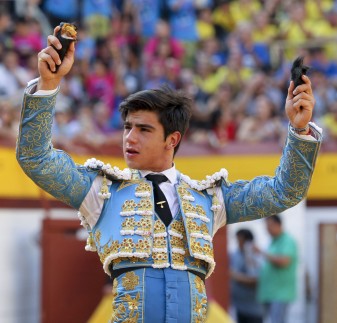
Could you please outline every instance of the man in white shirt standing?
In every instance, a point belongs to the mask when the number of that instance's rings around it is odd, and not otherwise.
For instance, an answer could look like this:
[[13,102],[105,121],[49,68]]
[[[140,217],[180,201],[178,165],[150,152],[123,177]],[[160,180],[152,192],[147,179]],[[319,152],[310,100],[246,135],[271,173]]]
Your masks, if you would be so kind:
[[60,81],[71,69],[74,59],[75,44],[71,45],[62,63],[55,49],[61,46],[57,38],[52,35],[48,37],[48,46],[39,53],[39,78],[29,83],[24,95],[21,124],[16,156],[24,171],[39,186],[60,200],[80,211],[81,223],[89,232],[86,250],[97,251],[106,273],[113,277],[113,307],[112,322],[178,322],[206,322],[207,300],[204,279],[210,276],[215,267],[212,239],[217,230],[226,224],[256,219],[280,212],[295,205],[305,197],[309,186],[321,140],[321,133],[314,124],[309,124],[315,102],[309,77],[303,76],[304,84],[294,89],[293,82],[289,86],[285,109],[290,122],[289,133],[280,164],[274,177],[261,176],[249,181],[237,181],[231,184],[227,178],[227,171],[223,169],[202,181],[193,180],[175,169],[174,157],[183,136],[188,127],[191,101],[181,93],[165,88],[136,92],[121,103],[120,110],[124,120],[123,153],[128,168],[121,170],[93,158],[87,161],[83,166],[75,164],[69,155],[60,150],[53,149],[51,142],[51,128],[55,103]]

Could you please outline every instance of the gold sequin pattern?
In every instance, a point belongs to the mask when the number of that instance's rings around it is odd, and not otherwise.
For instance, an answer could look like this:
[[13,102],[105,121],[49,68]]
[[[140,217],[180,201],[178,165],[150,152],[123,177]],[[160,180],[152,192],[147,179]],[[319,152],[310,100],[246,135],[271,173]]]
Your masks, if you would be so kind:
[[[137,206],[138,207],[138,211],[150,211],[152,212],[153,207],[152,202],[150,198],[141,198]],[[149,215],[151,215],[150,213]]]

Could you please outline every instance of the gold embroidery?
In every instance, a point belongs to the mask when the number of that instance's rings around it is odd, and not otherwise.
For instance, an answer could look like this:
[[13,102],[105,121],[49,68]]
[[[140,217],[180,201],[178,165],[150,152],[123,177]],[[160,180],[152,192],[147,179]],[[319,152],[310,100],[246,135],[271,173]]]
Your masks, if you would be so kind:
[[94,235],[96,243],[100,244],[98,243],[100,243],[101,235],[101,231],[100,230],[96,230]]
[[152,256],[155,264],[159,265],[162,264],[167,263],[168,259],[168,257],[167,253],[161,252],[154,252]]
[[151,193],[151,187],[148,183],[144,182],[141,182],[136,188],[136,193],[141,193],[139,194],[146,193]]
[[185,230],[183,222],[181,221],[174,220],[170,226],[171,230],[172,230],[182,235],[186,234],[185,233]]
[[174,265],[183,266],[184,264],[184,256],[178,253],[172,253],[172,260]]
[[202,206],[198,205],[196,205],[196,212],[200,215],[206,217],[206,213]]
[[135,243],[133,242],[132,238],[127,238],[123,239],[123,240],[121,244],[120,251],[120,252],[131,253],[133,252],[133,248],[135,247]]
[[106,259],[110,254],[114,254],[117,253],[120,246],[119,242],[116,240],[114,240],[109,247],[108,243],[103,246],[103,248],[100,248],[99,253],[100,261],[104,264]]
[[138,311],[134,317],[130,317],[123,322],[124,323],[137,323],[138,321],[139,316],[139,312]]
[[135,248],[137,253],[150,253],[151,249],[151,245],[149,240],[147,239],[139,239],[137,243],[135,244]]
[[122,212],[130,212],[134,211],[137,205],[135,201],[133,200],[126,200],[123,204],[122,208]]
[[[137,206],[138,207],[138,211],[152,211],[152,203],[150,198],[141,198],[141,199]],[[150,213],[149,215],[151,215]]]
[[184,249],[185,247],[185,240],[178,237],[172,236],[171,235],[170,240],[172,248],[177,248]]
[[127,290],[131,290],[135,289],[135,288],[139,283],[139,276],[137,275],[132,271],[131,272],[127,272],[123,278],[122,276],[122,286]]
[[190,265],[200,268],[202,268],[207,269],[208,267],[207,263],[204,261],[200,259],[195,258],[195,260],[190,262]]
[[116,278],[113,282],[112,295],[112,314],[111,321],[109,322],[113,322],[123,318],[124,313],[126,312],[126,308],[125,307],[122,303],[117,306],[115,301],[118,295],[118,282]]
[[122,222],[121,227],[122,225],[122,230],[134,230],[135,226],[136,226],[136,222],[134,218],[134,217],[130,218],[127,218]]
[[205,286],[203,281],[202,280],[199,276],[196,276],[194,281],[196,288],[199,293],[205,293]]
[[192,233],[199,232],[199,227],[197,223],[195,223],[197,222],[191,219],[192,218],[187,218],[186,223],[187,221],[187,227],[189,232]]
[[147,218],[143,218],[137,223],[138,229],[139,229],[145,232],[150,232],[152,228],[152,220],[150,218],[146,217]]
[[154,226],[154,234],[157,234],[161,233],[166,232],[166,228],[164,223],[162,221],[158,220],[156,220]]
[[166,248],[167,244],[166,239],[165,237],[155,237],[154,240],[153,247],[156,248]]
[[197,297],[196,300],[194,308],[194,312],[195,312],[197,316],[196,318],[196,322],[205,322],[206,318],[207,310],[207,299],[203,297],[200,301]]
[[196,213],[196,210],[194,206],[188,201],[183,201],[182,204],[182,206],[184,213]]
[[129,311],[129,318],[133,316],[135,311],[137,311],[138,310],[140,295],[139,291],[134,299],[133,297],[132,299],[131,295],[127,294],[125,296],[121,297],[121,301],[122,300],[126,302],[127,302]]
[[137,183],[139,183],[139,180],[129,180],[127,181],[122,181],[122,182],[119,187],[118,186],[117,192],[129,186],[131,186]]

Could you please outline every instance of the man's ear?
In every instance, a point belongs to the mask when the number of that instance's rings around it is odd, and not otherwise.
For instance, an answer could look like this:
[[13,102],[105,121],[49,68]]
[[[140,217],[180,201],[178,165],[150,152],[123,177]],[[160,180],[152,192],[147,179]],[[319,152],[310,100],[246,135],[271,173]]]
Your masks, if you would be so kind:
[[167,137],[166,142],[167,143],[166,147],[169,151],[169,149],[173,149],[178,145],[181,140],[181,133],[177,131],[175,131],[175,132],[171,134]]

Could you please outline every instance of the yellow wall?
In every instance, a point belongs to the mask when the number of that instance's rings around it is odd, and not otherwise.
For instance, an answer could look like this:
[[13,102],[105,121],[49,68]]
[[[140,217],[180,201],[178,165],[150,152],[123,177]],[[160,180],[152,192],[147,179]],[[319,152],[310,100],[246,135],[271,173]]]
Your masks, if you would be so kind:
[[[176,162],[177,168],[183,173],[190,176],[191,178],[200,179],[219,170],[221,168],[226,168],[229,173],[229,180],[234,181],[238,179],[250,179],[259,175],[273,175],[276,168],[279,162],[280,155],[236,155],[220,156],[183,157],[177,157]],[[39,198],[41,193],[37,187],[23,172],[16,161],[14,148],[0,148],[0,198]],[[337,199],[337,153],[325,153],[319,155],[316,168],[308,195],[310,199]],[[121,158],[112,158],[109,156],[95,156],[95,157],[124,169],[125,165]],[[91,156],[73,156],[76,162],[82,163]]]

